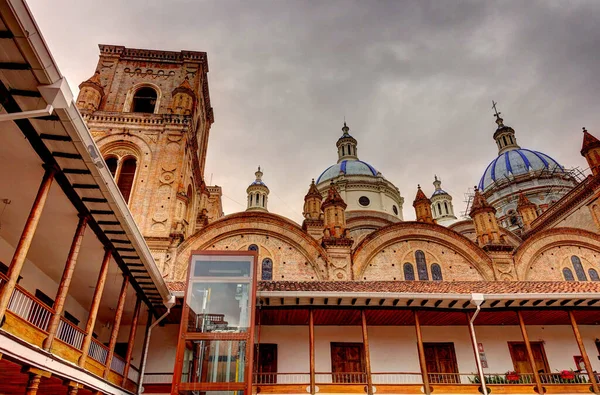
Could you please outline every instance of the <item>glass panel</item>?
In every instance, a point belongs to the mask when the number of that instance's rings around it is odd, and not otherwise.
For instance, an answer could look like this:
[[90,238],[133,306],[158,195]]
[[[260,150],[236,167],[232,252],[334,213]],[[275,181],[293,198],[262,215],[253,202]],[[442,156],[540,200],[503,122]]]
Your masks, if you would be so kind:
[[574,277],[572,271],[568,268],[564,267],[562,271],[563,273],[564,279],[567,281],[574,281]]
[[416,262],[418,275],[419,280],[429,280],[426,262],[425,256],[422,250],[417,250],[415,253]]
[[182,383],[237,383],[244,382],[245,378],[244,375],[246,363],[245,357],[246,353],[246,341],[208,340],[195,340],[186,342],[181,380]]
[[435,281],[443,281],[442,271],[440,265],[439,265],[436,263],[435,263],[431,265],[431,272],[432,280]]
[[415,279],[415,275],[413,265],[409,263],[405,263],[403,266],[404,275],[404,279],[407,281],[414,281]]
[[250,284],[237,282],[209,282],[193,281],[187,302],[189,306],[188,332],[217,332],[221,333],[240,332],[248,332],[250,313],[249,306]]
[[577,256],[572,256],[571,259],[575,272],[579,281],[587,281],[587,278],[584,269],[580,260]]
[[262,262],[261,275],[261,279],[264,280],[272,280],[273,272],[273,264],[271,259],[267,258],[265,258]]
[[600,278],[598,272],[594,269],[589,269],[588,273],[591,281],[600,281]]

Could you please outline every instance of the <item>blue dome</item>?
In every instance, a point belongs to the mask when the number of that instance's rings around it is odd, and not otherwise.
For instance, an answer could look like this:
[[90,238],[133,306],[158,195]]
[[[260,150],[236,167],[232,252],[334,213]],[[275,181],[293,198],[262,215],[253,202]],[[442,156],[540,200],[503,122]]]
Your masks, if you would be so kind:
[[365,162],[358,160],[344,160],[339,163],[333,165],[327,168],[318,178],[316,182],[318,184],[324,181],[332,179],[338,176],[342,173],[346,175],[365,175],[376,176],[379,172],[369,164]]
[[432,195],[432,197],[437,195],[441,195],[443,194],[447,195],[449,194],[445,191],[441,189],[437,190],[436,189]]
[[487,167],[479,183],[479,190],[485,190],[497,180],[508,178],[528,173],[530,171],[536,171],[544,169],[551,171],[565,172],[563,168],[557,161],[545,154],[532,150],[520,148],[508,151],[500,155],[491,162]]

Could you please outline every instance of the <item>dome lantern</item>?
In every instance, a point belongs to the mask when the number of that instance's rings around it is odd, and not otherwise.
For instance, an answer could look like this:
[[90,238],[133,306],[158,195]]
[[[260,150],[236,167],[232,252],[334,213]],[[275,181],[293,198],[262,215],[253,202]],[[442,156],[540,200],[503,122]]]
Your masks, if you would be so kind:
[[268,211],[267,206],[268,201],[269,189],[266,185],[262,180],[263,173],[259,166],[257,171],[255,173],[256,178],[254,182],[248,186],[247,190],[248,198],[248,202],[247,211]]
[[348,159],[353,160],[358,160],[357,151],[357,140],[352,137],[349,133],[350,128],[349,128],[344,120],[344,125],[342,129],[343,134],[338,140],[336,144],[338,151],[338,163]]
[[497,111],[496,107],[497,103],[492,101],[496,119],[496,123],[498,126],[493,136],[496,141],[499,150],[498,154],[500,155],[508,151],[520,149],[520,147],[517,143],[514,129],[510,127],[503,124],[503,120],[500,116],[501,113]]

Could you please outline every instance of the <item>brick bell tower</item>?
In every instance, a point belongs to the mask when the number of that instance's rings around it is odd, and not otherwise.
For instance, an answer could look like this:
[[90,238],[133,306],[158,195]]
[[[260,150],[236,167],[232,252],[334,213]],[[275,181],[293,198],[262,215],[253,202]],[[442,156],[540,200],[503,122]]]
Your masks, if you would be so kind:
[[122,46],[100,45],[100,56],[94,76],[81,84],[77,104],[98,146],[103,157],[152,252],[157,263],[164,273],[169,271],[168,260],[179,244],[209,222],[221,216],[220,187],[207,187],[204,181],[204,169],[210,128],[214,120],[209,94],[207,75],[208,69],[206,52],[181,51],[177,52],[126,48]]

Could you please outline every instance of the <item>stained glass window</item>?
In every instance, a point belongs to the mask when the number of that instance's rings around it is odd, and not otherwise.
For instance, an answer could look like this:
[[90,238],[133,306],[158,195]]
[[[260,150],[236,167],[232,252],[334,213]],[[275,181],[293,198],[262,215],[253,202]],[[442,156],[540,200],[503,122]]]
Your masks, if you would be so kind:
[[431,276],[433,281],[443,281],[442,271],[440,265],[436,263],[433,263],[431,266]]
[[587,281],[587,278],[582,264],[580,258],[576,256],[572,256],[571,259],[577,278],[580,281]]
[[272,280],[273,274],[273,264],[271,259],[267,258],[266,258],[262,261],[261,272],[261,279],[264,280]]
[[572,271],[568,268],[566,267],[562,270],[564,278],[567,281],[574,281],[574,277]]
[[424,252],[418,249],[415,253],[416,264],[417,268],[418,276],[419,280],[429,280],[426,261]]
[[600,281],[600,278],[598,272],[594,269],[589,269],[588,273],[591,281]]
[[407,281],[414,281],[415,279],[414,267],[413,266],[411,263],[405,263],[403,266],[404,275],[404,279]]
[[258,246],[255,244],[251,244],[248,248],[249,251],[257,251],[258,253],[259,249]]

